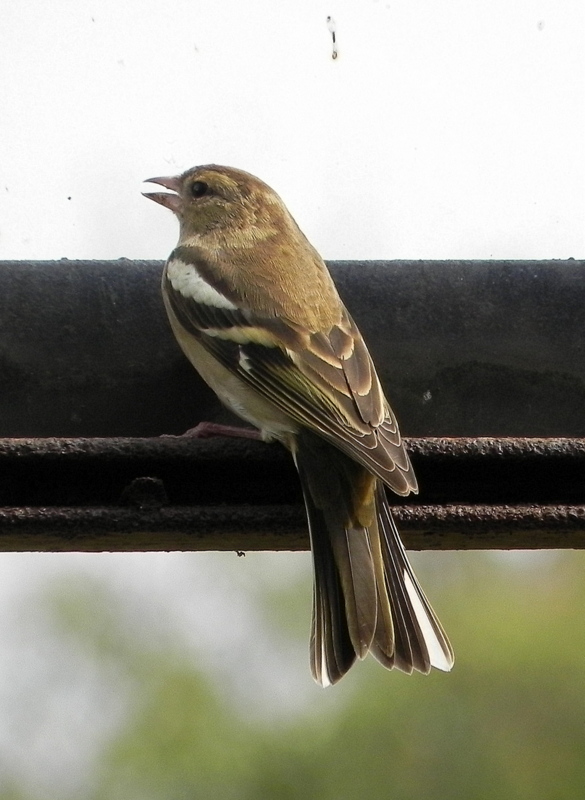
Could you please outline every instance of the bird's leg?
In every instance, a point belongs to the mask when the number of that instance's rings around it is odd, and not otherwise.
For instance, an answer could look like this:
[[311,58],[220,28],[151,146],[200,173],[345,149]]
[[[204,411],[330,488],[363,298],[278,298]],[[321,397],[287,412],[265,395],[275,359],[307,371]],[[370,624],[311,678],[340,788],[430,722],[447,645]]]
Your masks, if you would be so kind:
[[208,422],[200,422],[198,425],[187,430],[177,438],[187,437],[203,439],[206,438],[212,438],[216,436],[225,436],[235,438],[246,438],[260,441],[261,437],[260,431],[254,429]]

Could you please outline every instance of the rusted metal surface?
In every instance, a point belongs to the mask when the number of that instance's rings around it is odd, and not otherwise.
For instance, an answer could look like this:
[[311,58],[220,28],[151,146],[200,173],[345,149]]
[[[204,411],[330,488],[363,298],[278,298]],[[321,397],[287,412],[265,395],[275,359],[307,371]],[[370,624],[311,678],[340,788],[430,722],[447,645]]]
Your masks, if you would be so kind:
[[[181,432],[202,420],[225,421],[229,418],[181,354],[169,330],[161,302],[159,285],[162,262],[121,261],[0,262],[0,438],[0,496],[0,550],[297,549],[308,545],[299,486],[292,462],[281,448],[250,441],[161,439],[158,434]],[[585,261],[334,262],[330,265],[341,294],[366,337],[404,433],[411,436],[410,447],[422,492],[418,497],[392,499],[406,544],[414,548],[583,547],[585,490],[585,284]]]
[[[281,447],[247,440],[131,439],[0,439],[0,550],[264,550],[295,550],[309,547],[298,481],[289,457]],[[413,549],[585,548],[585,439],[410,439],[408,445],[421,481],[421,495],[403,500],[391,497],[406,546]]]
[[[138,509],[107,507],[72,508],[0,508],[0,551],[202,551],[307,550],[309,545],[303,508],[299,505],[245,507],[200,506]],[[413,550],[526,549],[585,549],[585,506],[473,506],[469,505],[423,506],[395,506],[394,513],[406,547]]]
[[[366,338],[406,436],[585,437],[585,261],[561,261],[452,261],[332,262],[330,266],[341,293]],[[200,381],[177,347],[166,321],[159,290],[162,262],[116,261],[0,262],[0,436],[154,436],[164,433],[180,433],[202,419],[215,420],[223,413],[213,395]]]

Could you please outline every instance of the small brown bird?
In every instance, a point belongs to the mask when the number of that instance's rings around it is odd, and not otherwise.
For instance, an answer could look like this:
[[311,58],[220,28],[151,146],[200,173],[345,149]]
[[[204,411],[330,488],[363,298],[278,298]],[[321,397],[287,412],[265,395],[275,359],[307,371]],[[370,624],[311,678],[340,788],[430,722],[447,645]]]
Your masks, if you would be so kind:
[[433,666],[448,671],[453,665],[453,651],[408,562],[387,502],[384,484],[401,496],[417,491],[417,483],[394,416],[385,397],[364,340],[338,294],[323,260],[305,237],[277,194],[258,178],[235,168],[207,165],[190,169],[179,176],[148,179],[171,191],[144,195],[173,211],[180,221],[180,239],[165,265],[161,289],[172,329],[186,356],[226,406],[259,429],[263,439],[280,441],[291,452],[300,476],[308,518],[314,569],[313,609],[310,654],[312,674],[321,686],[337,682],[358,658],[363,659],[369,651],[384,667],[428,673]]

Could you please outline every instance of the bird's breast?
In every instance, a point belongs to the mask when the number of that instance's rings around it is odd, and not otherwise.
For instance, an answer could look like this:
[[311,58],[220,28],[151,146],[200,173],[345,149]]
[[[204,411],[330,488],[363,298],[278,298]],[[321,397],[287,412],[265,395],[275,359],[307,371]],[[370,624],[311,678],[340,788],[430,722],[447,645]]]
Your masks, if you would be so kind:
[[277,439],[287,445],[290,440],[299,430],[296,422],[257,392],[240,378],[220,363],[201,343],[198,339],[184,328],[172,313],[165,298],[170,322],[175,336],[184,353],[203,379],[215,393],[223,404],[238,416],[260,430],[265,440]]

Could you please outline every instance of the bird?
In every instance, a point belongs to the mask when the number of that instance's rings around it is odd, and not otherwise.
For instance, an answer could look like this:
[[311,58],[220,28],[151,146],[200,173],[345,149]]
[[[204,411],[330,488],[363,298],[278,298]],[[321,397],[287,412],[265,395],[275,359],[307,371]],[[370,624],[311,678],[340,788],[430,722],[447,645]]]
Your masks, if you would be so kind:
[[452,646],[411,568],[391,512],[385,487],[402,497],[419,489],[394,413],[386,398],[365,341],[339,295],[324,260],[302,232],[278,194],[260,179],[240,169],[211,164],[191,168],[177,176],[146,179],[168,191],[143,192],[144,196],[174,212],[180,225],[179,241],[166,262],[162,277],[162,294],[172,331],[187,358],[225,406],[255,428],[264,441],[279,441],[292,455],[300,480],[307,515],[313,565],[313,583],[310,661],[312,676],[321,687],[337,683],[356,661],[371,653],[385,668],[428,674],[432,667],[449,672],[454,661]]

